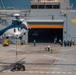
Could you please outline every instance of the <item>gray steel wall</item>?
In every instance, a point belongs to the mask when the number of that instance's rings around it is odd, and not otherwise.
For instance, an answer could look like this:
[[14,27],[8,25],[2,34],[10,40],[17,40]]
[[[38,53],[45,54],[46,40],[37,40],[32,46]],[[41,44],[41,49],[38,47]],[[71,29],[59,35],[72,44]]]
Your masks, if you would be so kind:
[[[75,34],[76,30],[76,24],[71,21],[71,19],[72,19],[76,18],[76,10],[66,10],[62,11],[64,10],[54,9],[31,9],[31,12],[29,16],[32,16],[28,18],[31,19],[36,19],[34,20],[38,19],[42,19],[43,21],[43,19],[50,20],[48,19],[52,20],[52,15],[54,15],[54,20],[64,20],[64,24],[63,33],[63,40],[69,40],[76,41],[74,40],[76,36],[76,32]],[[66,35],[65,33],[66,30]]]
[[[64,24],[62,25],[64,25],[63,32],[63,40],[71,40],[76,41],[74,40],[76,36],[76,24],[71,21],[71,19],[72,19],[76,18],[76,10],[66,10],[62,11],[64,10],[54,9],[31,9],[30,15],[29,13],[27,18],[30,20],[30,19],[34,19],[37,20],[35,19],[43,20],[47,19],[45,20],[52,20],[52,15],[54,15],[54,20],[64,20]],[[10,17],[6,19],[8,20],[7,21],[9,24],[10,25],[12,21],[12,19],[15,19]],[[1,26],[1,23],[0,25],[0,29],[3,29],[5,27],[7,26]],[[65,31],[66,29],[66,34],[64,33]]]
[[29,19],[52,19],[52,15],[54,15],[54,19],[58,19],[59,18],[58,15],[60,14],[60,10],[58,9],[31,9],[31,11],[29,15],[30,16]]
[[70,20],[75,19],[76,19],[76,11],[72,12],[74,11],[69,11],[71,12],[67,12],[67,26],[68,24],[67,29],[67,35],[68,37],[67,38],[71,40],[75,41],[76,33],[76,23],[74,23]]

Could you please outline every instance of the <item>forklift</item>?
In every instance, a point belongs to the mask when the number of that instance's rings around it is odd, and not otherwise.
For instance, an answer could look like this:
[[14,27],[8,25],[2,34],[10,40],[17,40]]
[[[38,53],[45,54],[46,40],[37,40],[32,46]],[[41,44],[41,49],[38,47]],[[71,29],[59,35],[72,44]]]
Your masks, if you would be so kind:
[[9,37],[5,37],[2,44],[4,45],[2,46],[9,46]]

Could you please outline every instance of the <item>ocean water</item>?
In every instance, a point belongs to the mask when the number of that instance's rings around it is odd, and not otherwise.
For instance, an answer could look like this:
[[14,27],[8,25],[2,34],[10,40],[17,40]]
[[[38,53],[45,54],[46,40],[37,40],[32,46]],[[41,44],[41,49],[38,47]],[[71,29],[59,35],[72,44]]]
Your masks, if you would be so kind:
[[76,0],[70,0],[70,4],[72,5],[73,3],[73,9],[75,9],[76,11]]

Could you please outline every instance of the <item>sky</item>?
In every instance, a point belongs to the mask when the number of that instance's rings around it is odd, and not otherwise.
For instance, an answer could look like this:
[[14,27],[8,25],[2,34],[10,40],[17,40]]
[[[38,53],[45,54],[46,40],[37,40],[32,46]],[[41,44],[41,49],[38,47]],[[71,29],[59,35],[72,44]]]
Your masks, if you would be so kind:
[[73,4],[73,9],[76,9],[76,0],[70,0],[70,4]]
[[0,0],[0,7],[7,10],[7,9],[11,8],[16,10],[20,9],[21,10],[28,9],[29,11],[30,7],[30,0]]

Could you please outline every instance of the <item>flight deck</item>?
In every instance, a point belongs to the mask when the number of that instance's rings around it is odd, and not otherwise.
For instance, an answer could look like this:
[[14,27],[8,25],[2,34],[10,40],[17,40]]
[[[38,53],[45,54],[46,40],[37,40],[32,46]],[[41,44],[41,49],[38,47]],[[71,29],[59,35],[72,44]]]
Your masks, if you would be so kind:
[[[2,47],[4,46],[0,45],[1,50],[0,48],[0,75],[13,75],[11,74],[18,75],[16,74],[21,75],[26,75],[24,74],[29,75],[47,75],[45,74],[50,75],[50,74],[53,75],[75,75],[76,73],[76,61],[75,56],[76,58],[75,46],[69,47],[68,46],[66,47],[63,46],[62,48],[59,44],[46,43],[48,44],[44,43],[37,43],[35,47],[33,44],[34,43],[31,43],[27,45],[11,45],[7,47]],[[24,71],[13,71],[15,72],[10,71],[14,64],[14,63],[18,62],[22,64],[24,64],[26,70]],[[49,52],[51,51],[45,51],[45,46],[48,46],[49,44],[51,48],[52,46],[54,49],[52,53]],[[16,50],[17,52],[18,55],[16,57]]]

